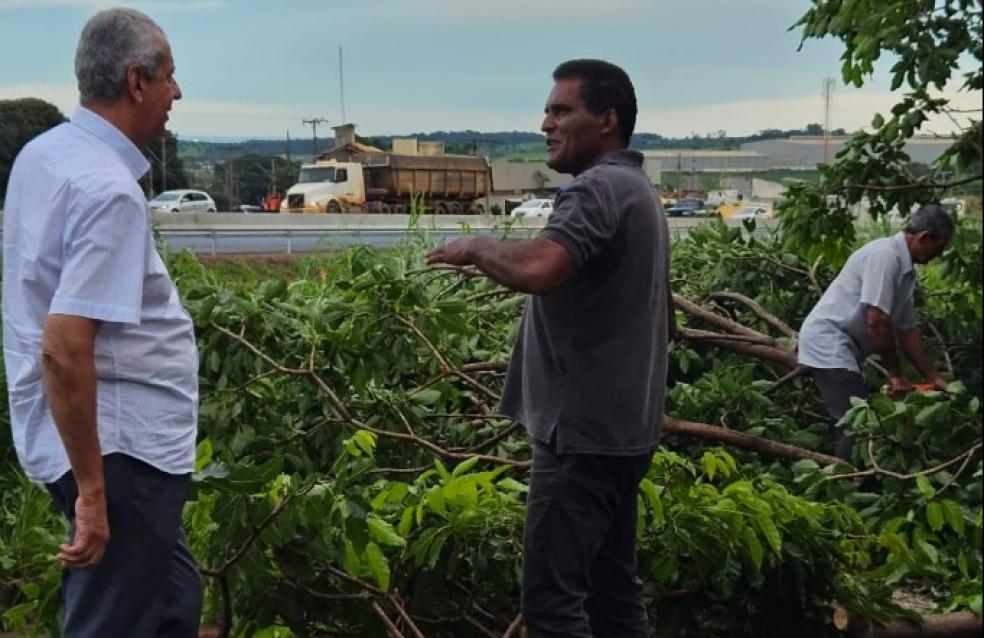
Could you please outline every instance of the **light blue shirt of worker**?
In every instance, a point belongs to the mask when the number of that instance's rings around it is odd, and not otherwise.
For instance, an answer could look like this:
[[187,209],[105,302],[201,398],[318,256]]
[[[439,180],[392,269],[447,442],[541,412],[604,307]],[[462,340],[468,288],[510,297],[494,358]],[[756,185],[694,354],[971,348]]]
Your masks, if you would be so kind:
[[154,245],[145,198],[137,181],[150,166],[138,149],[120,130],[93,112],[79,106],[69,121],[39,136],[23,148],[12,168],[6,198],[3,234],[3,342],[13,439],[19,460],[30,479],[50,484],[71,468],[53,420],[42,380],[41,345],[44,324],[50,313],[79,316],[100,321],[95,340],[98,433],[103,454],[125,453],[168,473],[183,474],[194,470],[198,404],[198,356],[192,323]]
[[912,261],[903,232],[892,236],[871,241],[851,255],[843,268],[805,320],[799,334],[798,360],[800,364],[816,368],[830,369],[835,368],[852,370],[860,373],[860,364],[873,350],[867,325],[866,312],[869,306],[877,307],[888,315],[895,330],[911,329],[917,324],[913,300],[915,277]]

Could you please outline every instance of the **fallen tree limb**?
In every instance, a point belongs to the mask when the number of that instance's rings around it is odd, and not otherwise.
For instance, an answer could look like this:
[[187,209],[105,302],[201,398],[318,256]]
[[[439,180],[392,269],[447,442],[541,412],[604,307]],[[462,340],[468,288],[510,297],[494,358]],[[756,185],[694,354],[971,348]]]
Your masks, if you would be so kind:
[[796,353],[791,349],[779,346],[766,345],[760,342],[756,338],[756,342],[735,339],[735,337],[742,336],[748,338],[754,337],[746,334],[740,335],[721,334],[681,327],[677,330],[679,337],[693,341],[705,341],[713,344],[719,348],[743,355],[758,358],[778,364],[791,370],[796,368],[798,364]]
[[835,627],[853,638],[968,638],[980,636],[982,629],[982,618],[968,611],[938,614],[924,617],[921,624],[906,620],[894,620],[885,625],[877,625],[869,620],[852,615],[843,608],[838,607],[834,611],[833,618]]
[[674,292],[673,297],[674,304],[684,312],[730,334],[738,334],[755,337],[767,338],[767,336],[746,326],[708,310]]
[[678,434],[717,442],[742,449],[791,460],[813,460],[822,466],[846,463],[837,457],[758,437],[734,430],[664,416],[663,425],[663,432],[667,434]]
[[740,293],[729,291],[720,291],[709,294],[709,298],[716,300],[728,300],[743,304],[751,310],[755,315],[790,339],[797,339],[798,333],[773,314],[769,312],[760,304],[756,301]]

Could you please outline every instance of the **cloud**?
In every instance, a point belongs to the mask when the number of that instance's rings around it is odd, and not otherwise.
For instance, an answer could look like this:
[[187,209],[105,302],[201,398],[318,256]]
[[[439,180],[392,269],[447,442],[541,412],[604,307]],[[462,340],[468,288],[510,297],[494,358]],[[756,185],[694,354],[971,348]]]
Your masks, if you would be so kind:
[[[637,130],[658,133],[669,136],[702,135],[722,130],[733,136],[752,134],[764,129],[789,129],[800,128],[810,123],[822,123],[824,119],[823,102],[821,96],[782,97],[695,105],[665,109],[655,108],[641,108],[637,122]],[[846,93],[834,93],[831,114],[831,129],[842,128],[850,131],[869,126],[874,113],[888,114],[892,106],[902,99],[898,93],[853,91]],[[963,93],[944,95],[952,100],[951,107],[961,109],[980,109],[981,97],[980,92],[973,94]],[[956,130],[954,123],[945,116],[936,116],[923,126],[922,131],[945,134]]]
[[148,11],[199,11],[223,9],[229,7],[229,2],[225,0],[152,0],[116,1],[112,0],[0,0],[0,10],[19,10],[57,8],[72,8],[101,9],[116,6],[125,6]]
[[[769,128],[792,129],[823,122],[823,104],[821,96],[812,96],[734,101],[669,108],[643,107],[639,114],[636,130],[676,137],[711,134],[723,129],[730,135],[747,135]],[[256,102],[198,100],[188,96],[173,105],[169,127],[183,137],[216,136],[281,138],[289,130],[292,137],[310,137],[312,131],[300,120],[328,116],[330,125],[336,125],[335,115],[323,103],[310,101],[275,104]],[[420,104],[395,105],[385,102],[355,102],[348,105],[347,112],[364,135],[387,135],[446,130],[502,131],[507,130],[537,131],[542,114],[535,108],[473,108]],[[869,126],[874,113],[887,114],[901,95],[889,92],[849,91],[834,94],[830,127],[851,130]],[[74,84],[21,84],[0,87],[0,99],[37,97],[55,104],[68,116],[73,110],[79,98]],[[980,92],[948,94],[953,108],[978,111],[955,116],[963,123],[970,116],[980,120]],[[944,116],[938,116],[923,126],[922,131],[946,134],[956,129],[954,123]],[[331,135],[330,128],[319,129],[319,137]]]

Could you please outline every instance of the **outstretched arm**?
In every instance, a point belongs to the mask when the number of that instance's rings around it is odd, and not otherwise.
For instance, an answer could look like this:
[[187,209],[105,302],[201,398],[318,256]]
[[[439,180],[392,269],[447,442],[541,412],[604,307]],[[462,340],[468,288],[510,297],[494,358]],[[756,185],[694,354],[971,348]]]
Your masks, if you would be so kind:
[[566,281],[575,269],[575,262],[569,252],[560,244],[542,236],[531,240],[504,240],[478,236],[460,239],[435,249],[427,254],[427,263],[444,263],[461,266],[473,265],[493,280],[510,289],[531,294],[541,294],[551,291]]
[[927,383],[939,390],[944,390],[947,384],[938,371],[928,356],[916,328],[898,330],[897,336],[899,346],[903,353],[920,372]]
[[881,357],[882,363],[889,374],[889,386],[891,394],[899,397],[912,390],[912,385],[902,376],[896,343],[896,334],[889,316],[877,306],[869,305],[866,310],[866,318],[867,328],[872,341],[873,348]]

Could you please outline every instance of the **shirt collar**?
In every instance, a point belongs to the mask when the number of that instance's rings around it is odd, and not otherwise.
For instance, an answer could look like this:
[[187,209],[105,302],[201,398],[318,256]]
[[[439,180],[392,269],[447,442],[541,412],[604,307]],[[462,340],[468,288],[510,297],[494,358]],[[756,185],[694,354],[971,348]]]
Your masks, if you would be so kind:
[[608,164],[629,166],[633,166],[637,167],[642,166],[644,157],[640,152],[633,150],[624,148],[611,151],[607,153],[599,160],[598,164]]
[[913,271],[913,264],[911,254],[907,245],[904,232],[901,231],[893,236],[893,246],[897,253],[903,267],[902,274],[906,274]]
[[114,125],[98,114],[80,105],[76,109],[71,118],[72,124],[84,130],[109,146],[118,154],[135,179],[139,180],[150,168],[150,164],[135,144]]

